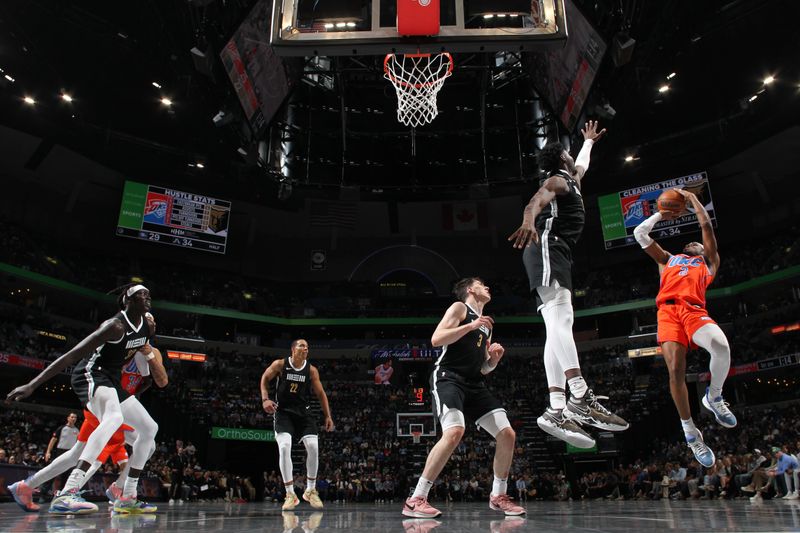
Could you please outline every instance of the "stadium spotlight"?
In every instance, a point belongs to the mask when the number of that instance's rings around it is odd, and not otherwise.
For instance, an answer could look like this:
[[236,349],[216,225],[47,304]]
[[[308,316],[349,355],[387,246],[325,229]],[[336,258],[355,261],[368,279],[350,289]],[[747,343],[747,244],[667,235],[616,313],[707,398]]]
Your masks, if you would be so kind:
[[36,102],[34,98],[26,95],[23,99],[23,101],[27,104],[32,106],[35,105]]

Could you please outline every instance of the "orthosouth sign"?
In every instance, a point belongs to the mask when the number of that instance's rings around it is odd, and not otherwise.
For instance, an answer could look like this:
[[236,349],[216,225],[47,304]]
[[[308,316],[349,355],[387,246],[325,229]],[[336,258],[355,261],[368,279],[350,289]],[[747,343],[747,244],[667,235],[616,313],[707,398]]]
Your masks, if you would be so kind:
[[211,434],[211,439],[218,439],[265,442],[275,442],[275,431],[262,429],[238,428],[216,427],[212,427]]

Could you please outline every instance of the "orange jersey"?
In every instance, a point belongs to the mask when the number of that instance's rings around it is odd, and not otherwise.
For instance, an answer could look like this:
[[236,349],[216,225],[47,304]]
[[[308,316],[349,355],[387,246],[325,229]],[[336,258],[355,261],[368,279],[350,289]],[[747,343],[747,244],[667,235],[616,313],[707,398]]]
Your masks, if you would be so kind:
[[705,307],[706,289],[714,279],[714,275],[710,270],[703,256],[691,256],[683,254],[671,255],[661,274],[660,289],[655,302],[659,308],[666,300],[683,301]]

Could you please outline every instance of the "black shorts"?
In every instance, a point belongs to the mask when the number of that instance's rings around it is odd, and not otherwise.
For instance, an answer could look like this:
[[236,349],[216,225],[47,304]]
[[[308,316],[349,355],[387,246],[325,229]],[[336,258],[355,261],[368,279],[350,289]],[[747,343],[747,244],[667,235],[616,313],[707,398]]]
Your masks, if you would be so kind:
[[571,274],[572,260],[570,247],[559,236],[550,236],[546,240],[542,240],[539,245],[533,244],[523,251],[523,262],[529,279],[530,291],[536,295],[537,307],[542,304],[537,292],[536,287],[551,287],[556,280],[560,286],[572,291],[572,279]]
[[307,436],[318,436],[318,424],[316,418],[309,414],[299,414],[292,411],[279,411],[274,414],[274,427],[275,433],[289,433],[292,437],[294,441],[300,441]]
[[490,412],[500,409],[504,409],[500,401],[491,394],[483,380],[473,381],[466,380],[457,374],[445,368],[439,368],[432,376],[432,392],[434,399],[434,414],[440,419],[445,412],[452,409],[456,409],[462,412],[464,416],[474,422]]
[[121,386],[121,371],[112,372],[108,372],[101,366],[93,364],[87,371],[89,360],[85,359],[77,364],[72,373],[71,381],[71,385],[83,406],[87,406],[97,388],[101,386],[106,386],[116,389],[120,404],[131,395]]

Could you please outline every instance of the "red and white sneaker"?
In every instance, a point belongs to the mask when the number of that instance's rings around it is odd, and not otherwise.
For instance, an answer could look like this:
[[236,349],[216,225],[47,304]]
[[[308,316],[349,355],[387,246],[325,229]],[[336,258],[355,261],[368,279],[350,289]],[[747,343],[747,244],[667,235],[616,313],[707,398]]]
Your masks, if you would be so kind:
[[426,498],[418,497],[409,497],[405,502],[402,512],[403,515],[414,518],[435,518],[441,516],[441,512],[429,504]]
[[34,490],[27,484],[25,480],[21,480],[8,486],[7,489],[11,494],[18,505],[26,512],[35,512],[39,510],[40,506],[33,502],[33,496]]
[[526,510],[522,507],[513,503],[512,498],[506,494],[501,494],[494,496],[490,496],[489,505],[492,510],[503,511],[506,516],[518,516],[526,514]]

